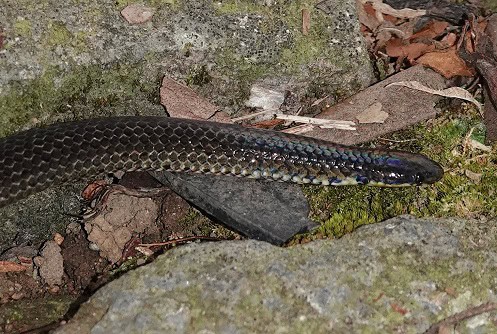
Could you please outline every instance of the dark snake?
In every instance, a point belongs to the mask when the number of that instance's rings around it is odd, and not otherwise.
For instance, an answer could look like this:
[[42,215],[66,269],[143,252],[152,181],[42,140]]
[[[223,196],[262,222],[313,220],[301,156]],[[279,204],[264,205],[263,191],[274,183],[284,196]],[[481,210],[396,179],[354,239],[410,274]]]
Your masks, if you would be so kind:
[[420,185],[434,183],[442,177],[443,171],[439,164],[420,154],[395,151],[349,147],[301,136],[272,131],[204,121],[158,117],[133,116],[129,117],[116,117],[59,123],[43,128],[35,128],[0,139],[0,208],[48,187],[103,174],[121,171],[152,170],[185,171],[209,174],[222,174],[300,183],[328,185],[364,184],[386,186]]

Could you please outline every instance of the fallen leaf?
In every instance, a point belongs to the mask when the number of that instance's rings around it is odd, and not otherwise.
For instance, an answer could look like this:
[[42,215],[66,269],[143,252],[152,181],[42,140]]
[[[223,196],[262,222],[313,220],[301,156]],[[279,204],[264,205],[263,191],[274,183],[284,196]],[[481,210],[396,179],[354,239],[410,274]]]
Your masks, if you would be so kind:
[[124,8],[121,12],[121,14],[128,23],[133,24],[139,24],[144,23],[150,20],[154,13],[154,9],[140,4],[130,4]]
[[473,139],[470,139],[468,142],[468,143],[473,149],[477,149],[485,152],[489,152],[493,149],[492,148],[491,146],[487,146]]
[[451,87],[446,89],[440,90],[436,90],[426,86],[417,81],[400,81],[389,84],[385,88],[393,86],[400,86],[429,93],[432,94],[452,98],[458,98],[475,104],[481,113],[482,105],[466,90],[462,88],[458,87]]
[[381,0],[359,0],[364,4],[369,2],[372,6],[378,13],[385,14],[398,18],[414,18],[426,15],[428,11],[424,10],[414,10],[409,8],[405,8],[398,10],[385,3]]
[[194,119],[214,120],[220,122],[231,123],[230,119],[225,113],[217,112],[219,108],[200,96],[190,88],[167,77],[164,77],[160,90],[161,104],[166,107],[167,111],[171,117]]
[[392,302],[390,305],[394,311],[402,315],[406,315],[409,311],[405,308],[396,303]]
[[380,102],[376,102],[364,110],[356,116],[356,118],[360,124],[379,123],[384,123],[384,121],[388,118],[389,114],[386,112],[382,110],[382,105]]
[[476,184],[478,184],[480,183],[482,178],[482,174],[480,173],[476,173],[469,170],[465,170],[464,173],[466,176]]
[[446,78],[449,79],[455,76],[472,76],[475,74],[473,70],[467,66],[465,62],[457,55],[455,48],[450,48],[449,50],[441,52],[429,52],[418,58],[416,62],[429,67],[441,74]]
[[444,36],[440,42],[444,47],[451,47],[455,45],[457,41],[457,35],[454,33],[450,33],[445,36]]
[[410,38],[410,40],[414,40],[427,39],[431,40],[436,38],[444,33],[449,24],[447,22],[443,21],[432,21],[424,27],[419,31],[413,34]]
[[389,40],[386,44],[386,53],[391,57],[405,57],[412,63],[418,58],[424,54],[435,50],[435,46],[422,43],[416,43],[406,44],[399,38]]
[[268,129],[271,129],[278,125],[280,125],[284,123],[284,120],[276,119],[272,119],[270,120],[266,120],[251,124],[252,127]]
[[375,13],[376,12],[373,8],[371,4],[365,3],[367,4],[362,4],[358,0],[357,6],[358,12],[358,16],[360,23],[364,25],[366,27],[372,32],[376,31],[376,30],[381,24],[381,22],[376,18]]
[[15,272],[19,272],[27,270],[27,267],[23,265],[8,261],[0,261],[0,273]]
[[304,8],[303,10],[302,8],[302,33],[303,35],[307,35],[309,33],[310,27],[310,12],[308,9]]

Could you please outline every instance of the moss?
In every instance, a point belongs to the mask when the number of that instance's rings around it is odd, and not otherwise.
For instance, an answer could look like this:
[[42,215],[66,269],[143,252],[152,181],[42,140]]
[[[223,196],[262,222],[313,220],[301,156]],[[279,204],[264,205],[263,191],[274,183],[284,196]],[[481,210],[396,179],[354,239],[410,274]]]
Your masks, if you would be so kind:
[[60,319],[68,310],[74,298],[70,296],[49,296],[45,298],[25,300],[23,300],[7,303],[0,308],[0,324],[8,324],[21,332],[30,328],[39,328],[52,322]]
[[20,36],[24,37],[28,37],[31,36],[32,30],[32,25],[30,21],[23,19],[17,19],[14,23],[13,27],[14,29],[14,34]]
[[167,5],[171,5],[175,9],[178,5],[178,1],[176,0],[144,0],[146,1],[140,0],[116,0],[115,2],[115,6],[120,10],[131,4],[142,4],[153,7],[158,7],[164,4]]
[[206,65],[202,65],[198,66],[198,65],[190,69],[190,71],[186,79],[186,81],[187,85],[191,86],[192,85],[202,86],[209,83],[212,79],[207,69]]
[[[380,276],[376,278],[369,292],[369,296],[383,296],[388,299],[395,298],[395,304],[403,306],[407,310],[416,313],[416,305],[420,308],[420,303],[412,300],[413,296],[408,289],[413,289],[412,282],[428,282],[436,287],[437,291],[433,291],[427,298],[435,298],[436,294],[446,293],[447,288],[453,290],[456,294],[464,292],[464,295],[473,294],[472,300],[487,300],[492,296],[488,294],[493,288],[494,278],[497,274],[496,270],[485,265],[485,261],[479,258],[482,253],[467,251],[463,252],[467,255],[467,260],[472,262],[476,266],[469,270],[454,271],[457,266],[458,257],[451,257],[447,259],[439,259],[431,260],[428,266],[420,255],[411,252],[406,249],[393,252],[389,249],[385,249],[380,255],[378,262],[383,263],[385,268],[391,268],[388,270],[384,270]],[[390,329],[406,323],[406,317],[396,312],[388,302],[384,309],[378,308],[378,321],[386,321]],[[453,310],[449,307],[443,307],[443,311],[429,321],[433,322],[443,319],[460,310]],[[458,301],[458,296],[450,296],[450,303],[455,305]]]
[[45,37],[45,42],[48,46],[53,47],[59,45],[65,45],[71,40],[73,36],[64,24],[61,22],[52,21],[49,25],[49,27]]
[[[84,117],[85,111],[94,112],[122,104],[126,106],[126,101],[134,99],[141,93],[156,91],[154,82],[144,84],[137,81],[141,72],[141,66],[135,65],[114,65],[103,71],[100,66],[96,66],[74,68],[71,73],[62,77],[60,72],[53,68],[46,71],[43,75],[24,86],[20,83],[12,85],[9,91],[5,92],[0,100],[0,136],[5,136],[34,120],[49,117],[57,118],[64,115],[69,111],[73,117]],[[76,109],[70,109],[76,105],[80,107]]]
[[228,1],[224,1],[213,4],[213,7],[219,15],[234,14],[245,14],[243,13],[252,14],[267,14],[270,12],[270,8],[261,4],[249,1],[245,1],[229,0]]
[[[497,165],[497,144],[491,152],[482,152],[466,144],[466,138],[472,130],[471,138],[480,141],[484,141],[484,128],[476,111],[459,110],[459,114],[455,116],[454,111],[441,117],[430,124],[419,125],[391,136],[388,148],[420,152],[441,163],[446,172],[442,180],[433,185],[420,187],[394,188],[380,188],[356,186],[323,188],[310,186],[304,187],[304,192],[309,199],[313,219],[321,224],[314,237],[339,237],[352,231],[359,226],[378,222],[402,214],[412,214],[419,217],[430,216],[455,216],[464,217],[495,216],[497,206]],[[474,181],[466,176],[466,170],[481,174],[481,182]],[[307,235],[299,238],[306,239],[313,238]],[[380,145],[379,141],[368,145]]]

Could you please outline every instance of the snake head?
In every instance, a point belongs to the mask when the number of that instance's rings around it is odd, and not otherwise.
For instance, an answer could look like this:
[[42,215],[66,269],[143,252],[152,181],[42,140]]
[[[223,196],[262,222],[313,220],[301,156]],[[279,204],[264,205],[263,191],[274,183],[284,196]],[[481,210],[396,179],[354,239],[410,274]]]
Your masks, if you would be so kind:
[[389,170],[389,173],[386,173],[386,178],[385,183],[392,185],[411,185],[432,184],[440,180],[443,176],[444,172],[442,167],[436,162],[421,154],[416,154],[401,152],[392,152],[391,156],[386,160],[385,165]]

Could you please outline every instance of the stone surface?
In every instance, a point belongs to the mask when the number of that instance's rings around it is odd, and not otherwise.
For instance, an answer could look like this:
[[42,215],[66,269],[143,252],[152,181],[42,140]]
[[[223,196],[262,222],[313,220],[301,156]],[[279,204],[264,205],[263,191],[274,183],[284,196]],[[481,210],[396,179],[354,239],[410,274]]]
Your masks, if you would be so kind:
[[[99,290],[58,333],[185,333],[252,333],[256,332],[277,333],[422,333],[437,321],[470,307],[497,300],[495,293],[497,270],[497,221],[467,221],[454,219],[434,220],[417,220],[407,215],[381,223],[360,228],[355,232],[338,240],[315,241],[302,246],[279,248],[262,242],[250,241],[192,244],[174,249],[151,264],[130,272]],[[461,323],[456,328],[458,333],[488,333],[496,331],[496,311],[479,315]]]
[[233,177],[222,177],[207,175],[176,174],[167,172],[152,173],[158,180],[206,214],[212,219],[249,238],[266,241],[278,245],[285,243],[296,234],[306,232],[318,226],[308,218],[309,212],[309,206],[299,186],[292,184],[259,181],[247,179],[237,179]]

